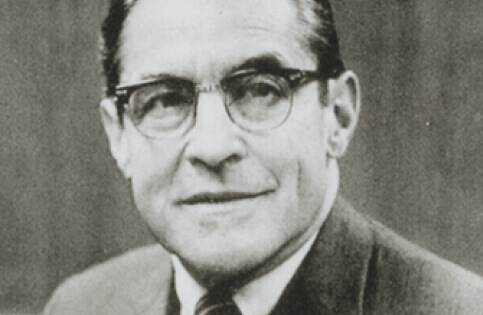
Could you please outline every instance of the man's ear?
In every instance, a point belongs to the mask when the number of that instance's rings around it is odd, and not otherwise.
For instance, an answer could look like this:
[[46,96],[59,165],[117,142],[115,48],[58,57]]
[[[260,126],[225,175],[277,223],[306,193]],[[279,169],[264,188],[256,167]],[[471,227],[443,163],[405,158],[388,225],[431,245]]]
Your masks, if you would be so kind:
[[333,112],[334,121],[329,131],[328,145],[329,155],[335,158],[339,158],[345,153],[358,121],[360,110],[360,90],[358,78],[354,72],[350,71],[346,71],[335,79],[329,79],[328,84],[328,106]]
[[104,129],[107,135],[110,147],[111,154],[116,161],[118,166],[125,178],[130,178],[129,163],[129,153],[127,140],[123,125],[120,120],[115,102],[112,98],[104,98],[100,104],[100,112]]

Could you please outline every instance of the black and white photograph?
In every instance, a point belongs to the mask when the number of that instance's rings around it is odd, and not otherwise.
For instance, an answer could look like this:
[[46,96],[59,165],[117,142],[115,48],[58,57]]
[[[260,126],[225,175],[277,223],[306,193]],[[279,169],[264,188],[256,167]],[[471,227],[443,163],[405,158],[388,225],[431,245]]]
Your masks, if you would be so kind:
[[351,314],[408,315],[483,315],[483,1],[474,0],[150,0],[0,0],[0,315],[347,315]]

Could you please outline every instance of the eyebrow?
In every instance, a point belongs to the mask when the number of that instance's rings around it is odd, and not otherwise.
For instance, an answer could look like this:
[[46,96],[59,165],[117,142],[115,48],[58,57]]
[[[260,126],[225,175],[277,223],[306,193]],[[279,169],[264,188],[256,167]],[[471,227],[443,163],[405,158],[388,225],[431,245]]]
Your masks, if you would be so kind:
[[[233,66],[227,71],[226,70],[225,75],[229,75],[235,73],[239,71],[250,69],[266,71],[282,69],[282,61],[278,58],[276,54],[268,53],[253,57],[252,57],[244,61],[237,65]],[[133,88],[139,85],[143,85],[151,81],[166,80],[166,81],[173,80],[191,81],[189,78],[166,73],[160,73],[158,74],[146,74],[141,77],[141,81],[137,84],[119,85],[118,89],[122,90],[126,88]]]
[[262,70],[271,70],[278,69],[282,68],[282,63],[280,59],[274,54],[265,54],[250,58],[244,61],[240,64],[230,68],[228,74],[243,70],[249,69]]
[[167,74],[161,73],[163,74],[150,74],[144,75],[141,77],[141,81],[131,84],[130,83],[126,84],[118,85],[116,88],[117,91],[131,90],[137,87],[142,86],[160,81],[167,81],[171,80],[178,81],[184,81],[191,82],[191,80],[187,79],[187,78],[175,76],[176,75]]

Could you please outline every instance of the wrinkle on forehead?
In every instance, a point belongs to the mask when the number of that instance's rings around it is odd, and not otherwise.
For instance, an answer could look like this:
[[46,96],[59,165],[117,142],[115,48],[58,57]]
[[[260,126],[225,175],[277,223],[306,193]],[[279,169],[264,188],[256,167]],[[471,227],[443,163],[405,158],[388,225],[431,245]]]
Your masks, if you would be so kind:
[[[223,46],[216,47],[226,39],[239,39],[239,45],[243,45],[245,40],[249,38],[258,38],[261,45],[265,42],[264,38],[279,38],[283,43],[284,39],[297,39],[298,45],[302,47],[305,43],[303,26],[298,22],[296,6],[289,0],[277,0],[275,6],[273,0],[173,0],[138,0],[125,21],[118,58],[123,61],[140,53],[147,54],[141,58],[154,58],[148,52],[152,53],[157,52],[166,56],[174,54],[168,51],[177,48],[181,51],[173,56],[183,60],[183,49],[212,49],[212,54],[223,52],[228,53]],[[121,75],[123,65],[121,61]]]
[[[290,0],[277,0],[275,6],[273,0],[155,0],[138,0],[125,21],[124,29],[128,29],[132,26],[139,27],[146,29],[150,26],[156,26],[156,32],[171,32],[193,30],[201,31],[205,29],[215,28],[221,25],[230,25],[234,27],[254,27],[272,29],[283,29],[288,32],[302,34],[301,26],[297,23],[298,9]],[[136,25],[130,25],[134,19]],[[161,21],[157,26],[155,21]],[[139,19],[138,14],[142,15]]]
[[[268,8],[268,12],[277,12],[281,14],[282,10],[284,15],[297,15],[297,27],[290,25],[291,30],[295,29],[306,38],[308,32],[313,32],[313,25],[316,25],[318,19],[315,12],[317,5],[314,0],[291,0],[285,1],[281,0],[277,0],[276,6],[272,0],[267,1],[249,0],[244,1],[214,0],[186,1],[167,0],[161,1],[155,1],[151,4],[166,6],[167,17],[177,17],[172,13],[177,12],[182,14],[191,11],[199,13],[201,8],[206,8],[213,13],[221,15],[226,14],[230,11],[235,13],[243,11],[252,11],[256,13]],[[125,5],[132,8],[135,4],[144,1],[138,0],[125,0]],[[263,19],[270,19],[277,18],[276,14],[263,16]],[[155,12],[154,7],[151,12]],[[320,6],[318,9],[322,9]],[[299,22],[302,22],[302,26]]]

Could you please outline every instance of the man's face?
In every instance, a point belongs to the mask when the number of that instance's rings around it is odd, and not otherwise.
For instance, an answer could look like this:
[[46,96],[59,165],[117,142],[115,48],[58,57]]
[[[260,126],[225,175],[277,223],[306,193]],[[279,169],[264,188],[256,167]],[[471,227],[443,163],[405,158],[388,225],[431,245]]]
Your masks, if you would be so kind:
[[[327,130],[333,117],[319,101],[318,82],[314,81],[299,88],[294,95],[292,112],[286,122],[275,129],[259,132],[249,132],[232,123],[224,108],[222,95],[218,92],[201,93],[197,104],[196,123],[190,131],[180,136],[154,140],[141,135],[126,115],[121,144],[126,163],[120,165],[126,175],[130,177],[136,205],[156,237],[165,248],[179,256],[184,263],[202,272],[216,272],[229,275],[249,270],[277,256],[290,254],[315,231],[326,188],[327,158]],[[167,74],[205,83],[217,82],[231,70],[249,59],[263,56],[277,59],[282,66],[310,70],[316,70],[316,60],[304,46],[296,19],[297,13],[289,0],[278,0],[275,7],[273,0],[212,0],[208,1],[190,0],[165,1],[151,0],[139,0],[125,22],[120,50],[121,68],[121,84],[135,83],[156,75]]]

